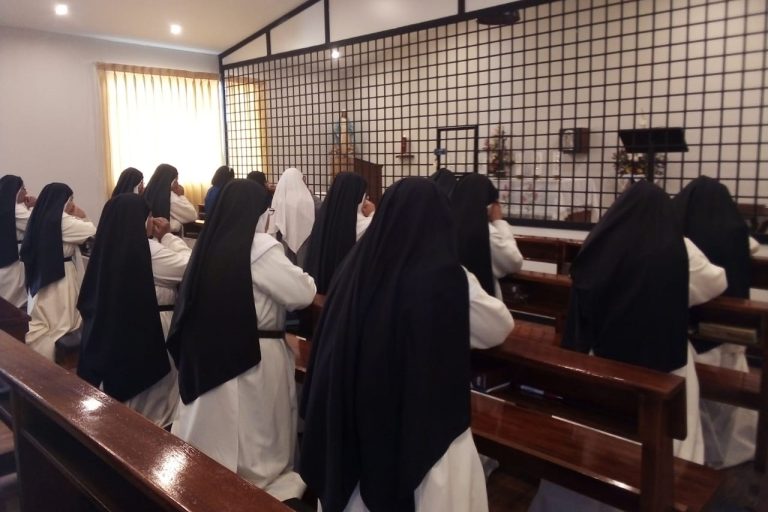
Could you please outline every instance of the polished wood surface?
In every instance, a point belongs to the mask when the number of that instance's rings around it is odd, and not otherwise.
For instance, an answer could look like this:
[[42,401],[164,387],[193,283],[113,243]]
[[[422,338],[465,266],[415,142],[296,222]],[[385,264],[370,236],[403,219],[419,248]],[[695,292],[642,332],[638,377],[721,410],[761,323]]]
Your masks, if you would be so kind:
[[0,373],[11,385],[14,425],[22,511],[56,510],[61,511],[99,510],[122,511],[286,511],[290,509],[184,442],[148,421],[138,414],[16,341],[4,332],[0,332]]
[[[700,322],[713,322],[756,330],[759,349],[762,355],[762,366],[759,376],[759,392],[755,395],[755,377],[735,378],[737,372],[717,367],[702,368],[705,365],[697,365],[702,397],[757,410],[759,414],[755,465],[758,470],[765,471],[768,466],[768,311],[768,303],[754,300],[725,297],[718,297],[708,302],[691,308],[691,317],[694,328]],[[506,277],[500,281],[506,304],[513,311],[521,311],[555,318],[559,325],[563,325],[567,313],[571,282],[568,276],[526,271],[522,271]],[[694,333],[693,338],[702,338]]]
[[521,407],[509,402],[472,392],[472,431],[479,450],[496,458],[504,465],[523,467],[549,480],[590,496],[598,497],[607,503],[626,510],[668,510],[664,503],[674,504],[674,510],[703,510],[723,479],[716,471],[679,459],[669,459],[668,470],[664,470],[663,476],[674,475],[665,481],[660,479],[655,483],[666,492],[660,494],[657,487],[652,490],[643,486],[643,480],[647,475],[638,470],[642,449],[640,445],[559,418]]
[[28,329],[30,318],[26,313],[0,297],[0,330],[5,331],[18,340],[23,342]]
[[[504,359],[510,366],[511,385],[500,394],[506,399],[472,392],[472,430],[476,443],[482,452],[509,464],[619,507],[634,510],[662,510],[668,504],[678,510],[700,510],[710,501],[722,479],[716,471],[672,458],[672,437],[685,437],[684,418],[685,411],[684,380],[679,377],[568,351],[546,344],[517,337],[512,333],[501,347],[485,351],[474,351],[476,355],[484,353]],[[296,358],[297,379],[302,378],[308,364],[311,345],[306,339],[287,334],[287,341]],[[621,422],[621,431],[641,445],[573,422],[589,417],[583,410],[589,404],[599,404],[601,411],[592,415],[590,425],[611,431]],[[537,386],[549,396],[558,396],[553,401],[538,395],[526,398],[524,394],[508,391],[522,382],[529,387]]]
[[382,196],[382,187],[381,178],[383,165],[356,158],[353,159],[353,171],[363,177],[366,181],[368,186],[367,191],[370,200],[376,205],[378,205]]
[[[548,237],[530,236],[516,236],[515,239],[520,250],[526,260],[555,264],[558,274],[567,274],[573,261],[578,253],[583,242],[580,240]],[[751,287],[758,289],[768,289],[768,257],[753,256],[751,260]]]

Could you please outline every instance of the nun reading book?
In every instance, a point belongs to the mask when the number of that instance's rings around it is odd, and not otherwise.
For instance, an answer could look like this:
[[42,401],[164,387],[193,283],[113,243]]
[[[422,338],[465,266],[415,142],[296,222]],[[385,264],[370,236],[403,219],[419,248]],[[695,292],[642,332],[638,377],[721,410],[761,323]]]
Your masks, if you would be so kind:
[[274,237],[256,230],[257,223],[267,208],[268,198],[265,189],[253,181],[236,179],[226,185],[219,196],[215,212],[198,239],[182,284],[167,344],[179,371],[179,388],[182,404],[172,432],[242,477],[281,500],[301,497],[306,486],[293,468],[297,429],[294,355],[284,339],[285,311],[300,309],[310,304],[317,293],[312,278],[288,260],[281,245]]
[[25,286],[25,280],[24,267],[19,258],[19,247],[25,233],[28,220],[35,202],[35,198],[28,195],[21,178],[13,175],[7,175],[0,178],[0,297],[17,307],[22,308],[27,303],[27,292]]
[[387,190],[365,236],[356,245],[332,280],[313,343],[300,409],[305,422],[301,453],[301,474],[326,512],[375,510],[485,512],[488,508],[483,468],[470,432],[470,348],[488,348],[502,343],[514,326],[513,319],[504,304],[485,292],[474,276],[461,267],[455,243],[454,225],[447,198],[429,179],[413,177],[400,180]]
[[81,318],[76,308],[80,286],[83,275],[83,264],[79,246],[96,233],[96,227],[87,219],[85,214],[73,201],[73,192],[67,185],[60,183],[50,183],[43,188],[31,213],[19,254],[25,266],[25,277],[28,294],[27,310],[31,318],[25,340],[27,344],[50,360],[54,360],[55,342],[64,335],[77,331],[81,324]]

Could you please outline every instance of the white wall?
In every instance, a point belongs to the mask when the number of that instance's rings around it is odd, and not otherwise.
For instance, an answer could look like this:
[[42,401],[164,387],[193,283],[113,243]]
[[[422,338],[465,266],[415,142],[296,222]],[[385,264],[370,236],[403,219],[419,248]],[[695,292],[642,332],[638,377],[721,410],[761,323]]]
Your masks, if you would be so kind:
[[36,195],[45,184],[54,181],[67,183],[75,191],[75,201],[94,219],[98,218],[105,199],[103,144],[98,83],[95,64],[101,62],[181,69],[192,71],[218,72],[217,56],[33,31],[0,27],[0,175],[10,173],[22,176],[29,192]]

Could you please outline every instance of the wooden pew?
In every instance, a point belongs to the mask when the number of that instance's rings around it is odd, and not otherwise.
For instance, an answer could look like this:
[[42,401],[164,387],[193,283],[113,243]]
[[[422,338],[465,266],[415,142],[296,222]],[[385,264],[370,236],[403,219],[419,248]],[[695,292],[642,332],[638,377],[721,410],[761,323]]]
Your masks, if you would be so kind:
[[516,236],[515,239],[519,249],[525,259],[533,261],[555,264],[557,274],[568,274],[570,266],[580,249],[582,242],[579,240],[556,238],[533,236]]
[[11,386],[16,453],[20,486],[21,507],[23,511],[158,511],[217,512],[249,510],[283,512],[290,509],[197,450],[33,351],[0,331],[0,374]]
[[24,342],[28,329],[30,318],[24,311],[18,308],[4,299],[0,297],[0,329],[5,331],[18,340]]
[[[573,239],[556,238],[533,236],[516,236],[515,239],[520,250],[526,260],[555,264],[557,274],[568,274],[572,263],[581,248],[582,241]],[[755,256],[751,257],[751,287],[757,289],[768,289],[768,258],[764,257]]]
[[[701,364],[696,365],[703,398],[757,410],[759,414],[755,463],[756,470],[765,471],[768,461],[768,310],[768,303],[737,298],[719,297],[704,304],[693,308],[691,313],[694,329],[702,322],[708,322],[754,329],[757,334],[757,344],[762,356],[762,366],[759,376]],[[512,310],[542,315],[557,319],[558,325],[563,325],[567,313],[571,282],[568,276],[522,271],[501,280],[506,305]],[[694,331],[692,339],[706,339]],[[724,341],[711,339],[708,341]],[[512,293],[513,288],[518,292]]]
[[[648,511],[669,510],[702,510],[711,499],[721,482],[722,476],[714,470],[672,457],[672,439],[685,437],[685,397],[683,380],[678,377],[568,351],[533,341],[514,340],[510,338],[502,348],[476,352],[477,357],[503,357],[508,367],[510,379],[561,396],[559,400],[547,401],[520,393],[509,393],[501,398],[473,392],[471,398],[473,436],[480,451],[508,464],[623,509]],[[309,357],[310,343],[289,334],[287,339],[295,354],[297,379],[302,380]],[[628,437],[623,439],[562,418],[567,418]]]

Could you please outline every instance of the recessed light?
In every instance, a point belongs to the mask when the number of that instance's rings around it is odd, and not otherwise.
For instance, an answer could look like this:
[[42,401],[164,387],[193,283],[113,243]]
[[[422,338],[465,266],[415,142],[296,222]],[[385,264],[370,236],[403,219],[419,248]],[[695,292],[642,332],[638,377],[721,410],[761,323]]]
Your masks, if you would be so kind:
[[181,25],[177,24],[171,24],[170,26],[170,30],[171,34],[176,35],[178,35],[182,33],[182,29]]
[[69,5],[63,4],[56,4],[54,9],[56,15],[63,16],[67,15],[69,11],[68,6]]
[[338,49],[334,48],[331,52],[331,57],[334,59],[338,59],[340,56],[341,55]]

